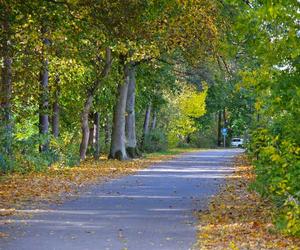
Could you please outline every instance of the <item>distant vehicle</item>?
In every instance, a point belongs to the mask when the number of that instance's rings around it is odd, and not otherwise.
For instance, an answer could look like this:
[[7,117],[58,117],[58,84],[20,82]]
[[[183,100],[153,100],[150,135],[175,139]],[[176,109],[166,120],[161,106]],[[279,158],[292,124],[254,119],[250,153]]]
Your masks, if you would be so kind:
[[235,137],[237,138],[232,138],[231,142],[231,146],[234,147],[243,147],[244,145],[244,140],[241,138],[239,138]]

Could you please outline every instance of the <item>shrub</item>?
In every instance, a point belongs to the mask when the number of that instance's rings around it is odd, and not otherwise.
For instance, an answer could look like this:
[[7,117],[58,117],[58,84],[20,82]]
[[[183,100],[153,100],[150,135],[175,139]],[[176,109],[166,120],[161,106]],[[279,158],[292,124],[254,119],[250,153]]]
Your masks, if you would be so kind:
[[272,199],[277,208],[276,225],[284,232],[293,235],[300,235],[300,152],[300,148],[297,142],[297,136],[291,137],[281,131],[274,129],[275,125],[270,127],[258,129],[252,135],[250,146],[250,152],[256,159],[254,163],[257,176],[254,186],[257,191],[264,196]]
[[163,132],[156,130],[152,130],[146,135],[144,139],[144,143],[143,150],[146,152],[151,152],[162,151],[167,149],[167,140],[166,136]]

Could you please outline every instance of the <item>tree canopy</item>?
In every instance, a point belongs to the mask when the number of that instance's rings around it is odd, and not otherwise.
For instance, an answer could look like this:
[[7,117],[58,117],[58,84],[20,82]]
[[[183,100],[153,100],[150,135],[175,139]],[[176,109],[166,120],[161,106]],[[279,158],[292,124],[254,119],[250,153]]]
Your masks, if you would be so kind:
[[[300,139],[300,109],[299,60],[300,56],[299,1],[289,0],[284,1],[188,0],[119,0],[85,1],[59,0],[31,1],[0,1],[0,50],[1,74],[0,97],[0,166],[3,173],[37,171],[45,171],[54,164],[68,167],[92,157],[98,162],[102,153],[113,159],[126,160],[140,156],[144,152],[160,150],[175,146],[215,147],[229,146],[231,137],[244,137],[257,172],[255,187],[261,194],[270,197],[279,208],[277,226],[287,233],[298,235],[300,231],[299,181]],[[223,146],[222,128],[228,128],[228,135]]]

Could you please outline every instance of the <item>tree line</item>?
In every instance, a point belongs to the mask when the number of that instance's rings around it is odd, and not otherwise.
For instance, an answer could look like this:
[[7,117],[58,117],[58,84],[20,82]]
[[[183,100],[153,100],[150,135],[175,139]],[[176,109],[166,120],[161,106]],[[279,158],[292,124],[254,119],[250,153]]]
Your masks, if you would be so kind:
[[[0,43],[2,67],[1,80],[1,166],[4,171],[9,170],[13,164],[17,160],[32,154],[34,159],[39,159],[41,155],[49,161],[58,157],[56,151],[69,151],[61,145],[79,145],[79,155],[81,160],[85,160],[91,146],[95,160],[100,158],[100,127],[106,128],[106,144],[110,141],[109,158],[122,160],[139,155],[138,140],[142,146],[149,129],[151,109],[154,115],[151,128],[156,128],[158,110],[165,101],[163,93],[167,91],[179,93],[178,76],[174,78],[174,69],[191,67],[200,61],[200,57],[204,60],[217,55],[220,19],[218,2],[197,1],[96,1],[92,0],[75,2],[55,0],[39,1],[13,1],[1,1],[1,39]],[[138,101],[144,109],[145,115],[142,135],[137,140],[136,123],[136,98],[146,98]]]

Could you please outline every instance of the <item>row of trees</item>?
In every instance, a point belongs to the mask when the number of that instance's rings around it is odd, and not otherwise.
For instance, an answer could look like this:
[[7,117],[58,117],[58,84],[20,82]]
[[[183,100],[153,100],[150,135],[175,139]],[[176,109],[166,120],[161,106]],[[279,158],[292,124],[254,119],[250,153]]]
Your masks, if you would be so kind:
[[[218,2],[198,0],[192,1],[139,1],[135,0],[121,1],[97,1],[91,0],[82,2],[57,0],[37,1],[1,1],[0,8],[1,18],[0,45],[2,69],[1,76],[1,137],[1,156],[0,163],[3,171],[7,171],[19,162],[21,168],[33,164],[37,166],[48,165],[61,158],[72,163],[77,158],[76,147],[80,144],[79,156],[81,160],[85,159],[88,151],[93,153],[96,160],[100,156],[100,127],[105,128],[106,144],[111,139],[109,154],[110,158],[123,160],[138,155],[136,125],[137,118],[144,121],[144,128],[140,138],[141,144],[149,126],[150,108],[154,113],[153,129],[156,125],[157,113],[165,102],[165,93],[169,91],[177,94],[180,88],[179,82],[187,81],[175,71],[186,73],[186,67],[195,67],[200,61],[218,57],[218,43],[224,23],[220,18],[220,6]],[[136,114],[137,109],[141,113],[147,111],[144,119],[140,114]]]

